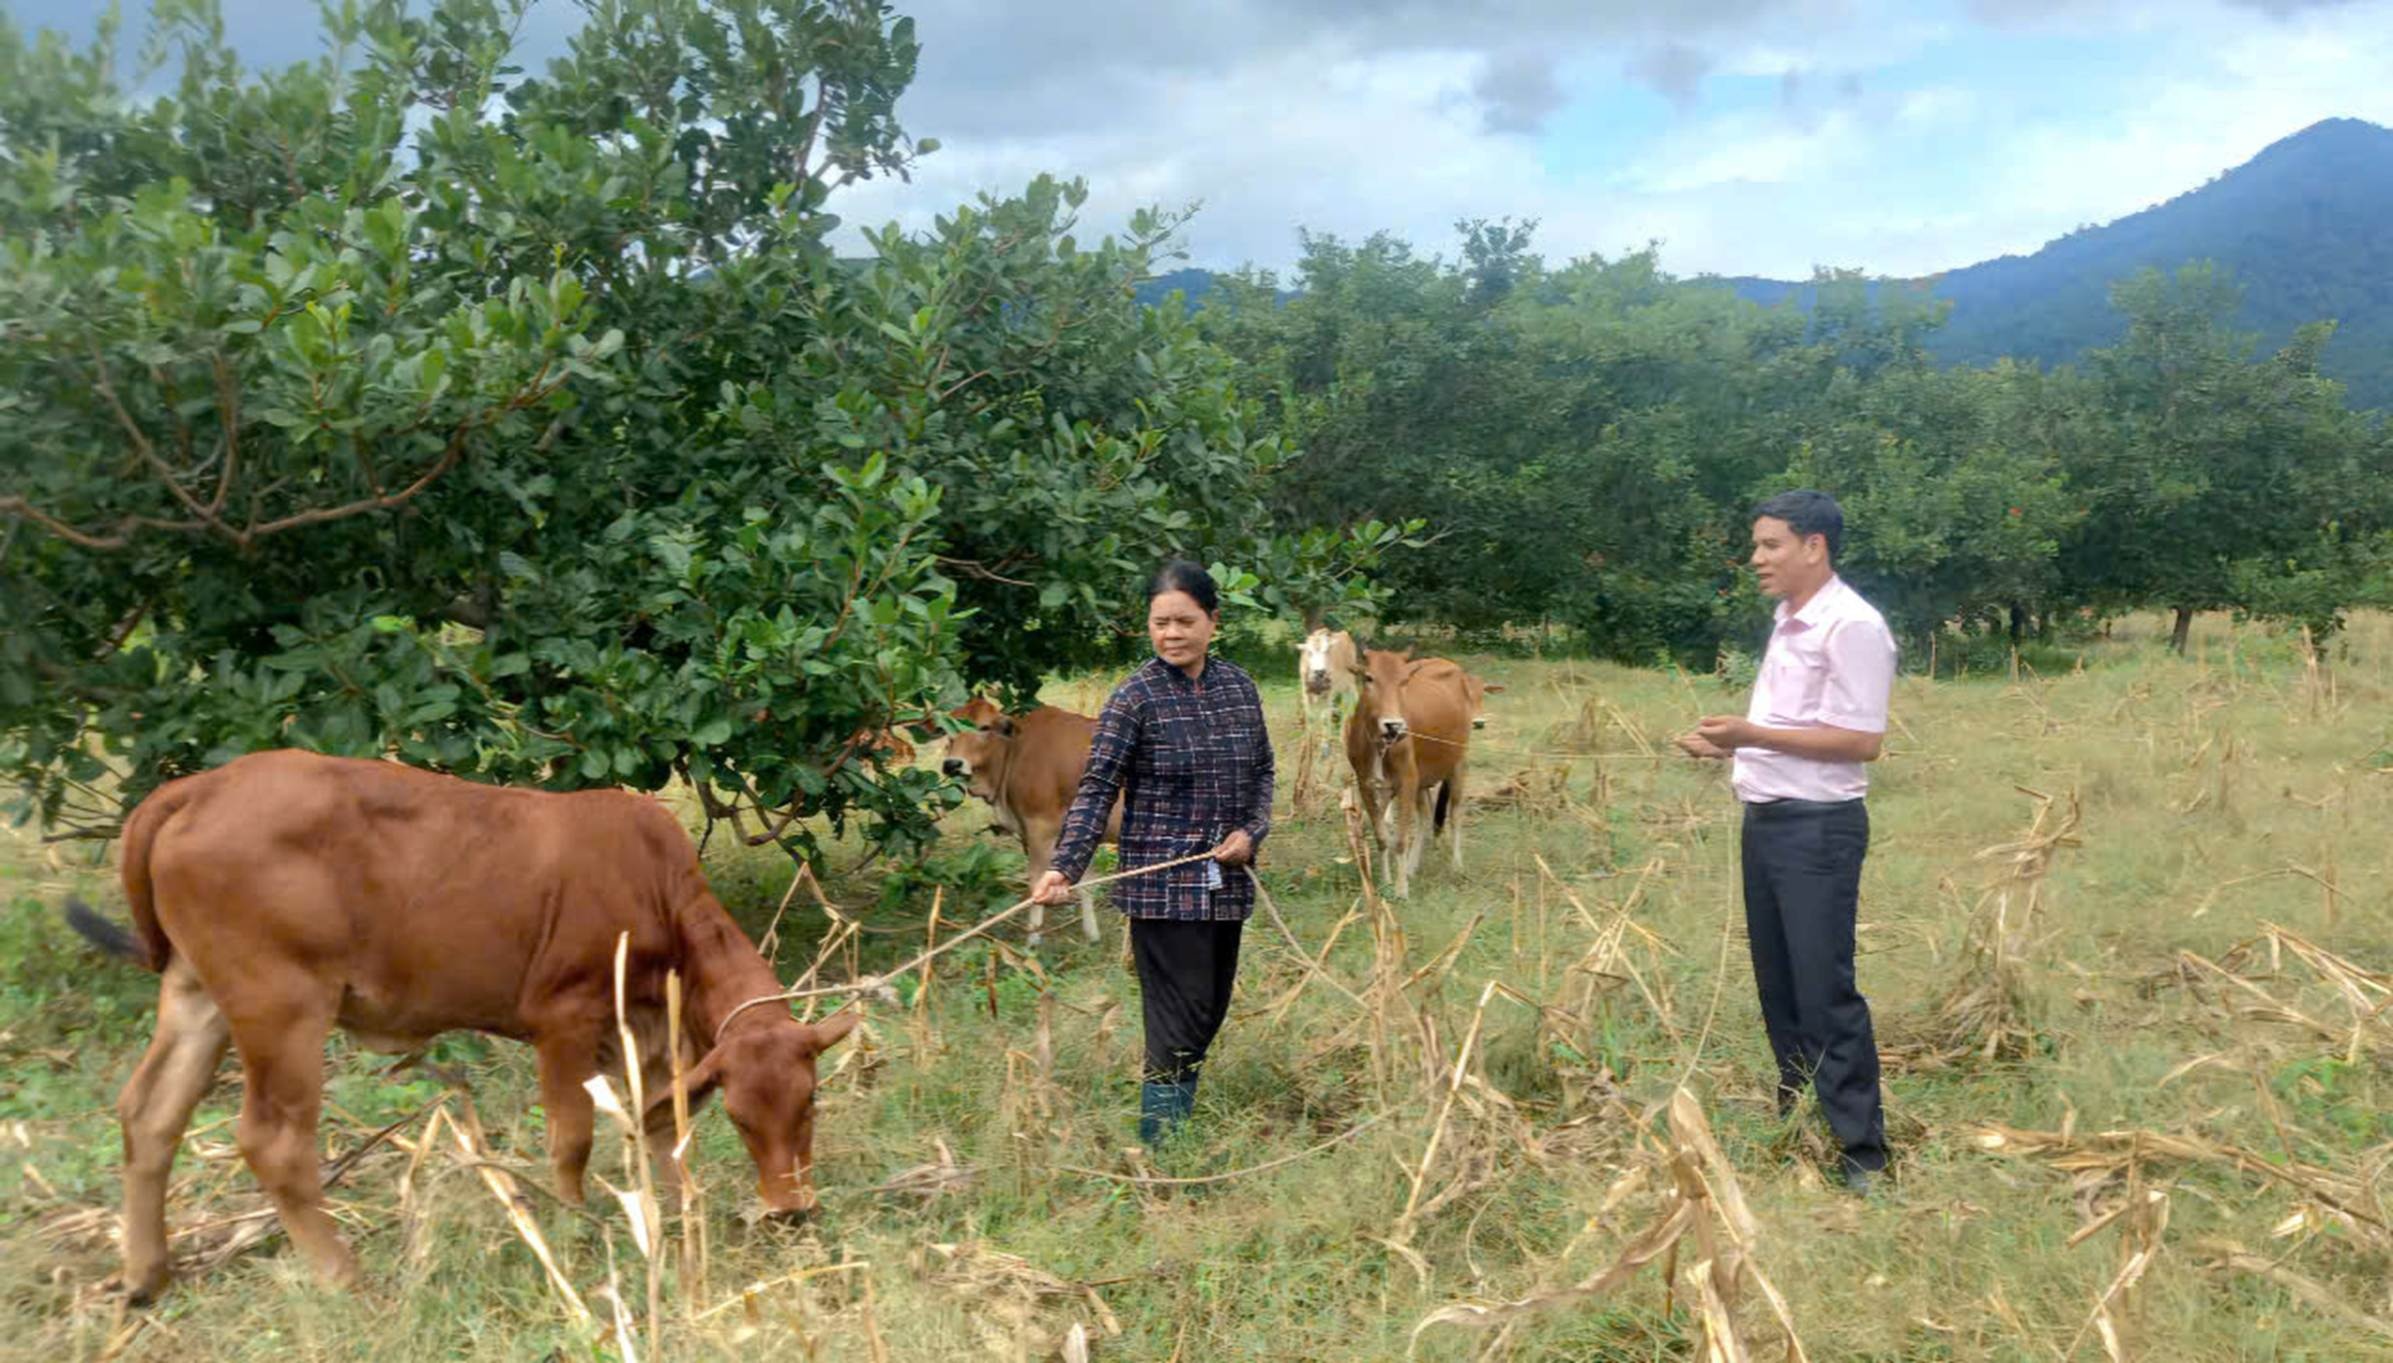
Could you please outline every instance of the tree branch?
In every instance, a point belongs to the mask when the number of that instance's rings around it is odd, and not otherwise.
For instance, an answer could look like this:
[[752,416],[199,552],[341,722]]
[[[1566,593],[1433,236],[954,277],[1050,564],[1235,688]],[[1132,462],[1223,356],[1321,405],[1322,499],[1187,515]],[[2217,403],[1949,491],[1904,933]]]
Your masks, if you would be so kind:
[[990,581],[1018,587],[1029,588],[1038,585],[1031,582],[1003,576],[978,560],[953,558],[934,555],[934,561],[942,566],[956,569],[964,575],[979,580]]
[[367,498],[336,506],[311,509],[261,524],[254,524],[234,533],[235,542],[245,547],[257,538],[299,527],[342,519],[372,511],[395,509],[413,500],[460,461],[471,425],[464,425],[457,429],[439,459],[410,485],[396,493]]
[[212,356],[212,367],[218,390],[219,416],[223,426],[223,460],[216,489],[209,503],[210,514],[221,514],[236,476],[239,458],[239,396],[232,370],[220,350]]
[[143,460],[167,487],[177,501],[204,525],[222,528],[215,516],[183,487],[173,468],[157,452],[154,445],[126,408],[112,382],[105,358],[95,342],[91,348],[95,388],[107,402],[118,422]]

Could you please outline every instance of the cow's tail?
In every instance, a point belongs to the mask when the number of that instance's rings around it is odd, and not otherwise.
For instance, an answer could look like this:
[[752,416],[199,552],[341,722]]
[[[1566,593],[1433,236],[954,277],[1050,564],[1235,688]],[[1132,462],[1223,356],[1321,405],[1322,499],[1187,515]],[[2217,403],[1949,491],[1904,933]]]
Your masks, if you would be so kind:
[[1454,788],[1452,779],[1439,783],[1434,809],[1432,834],[1442,833],[1447,822]]
[[150,859],[156,836],[191,797],[186,782],[173,782],[152,793],[128,817],[120,838],[121,880],[133,920],[130,932],[102,917],[78,900],[70,899],[65,911],[69,925],[102,951],[134,960],[153,972],[164,972],[173,950],[155,911]]
[[69,896],[62,910],[68,925],[92,946],[107,955],[147,963],[142,943],[126,928],[96,911],[79,897]]

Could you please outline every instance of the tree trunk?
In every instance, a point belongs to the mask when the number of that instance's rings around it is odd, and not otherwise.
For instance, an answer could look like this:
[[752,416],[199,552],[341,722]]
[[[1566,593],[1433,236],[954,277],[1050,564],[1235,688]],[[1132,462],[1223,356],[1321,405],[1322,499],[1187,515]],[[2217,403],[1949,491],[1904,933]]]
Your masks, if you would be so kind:
[[2028,626],[2027,612],[2021,604],[2014,602],[2009,605],[2009,634],[2012,645],[2016,647],[2025,639]]
[[2171,649],[2181,657],[2186,651],[2194,610],[2190,607],[2181,606],[2176,608],[2174,627],[2171,640]]

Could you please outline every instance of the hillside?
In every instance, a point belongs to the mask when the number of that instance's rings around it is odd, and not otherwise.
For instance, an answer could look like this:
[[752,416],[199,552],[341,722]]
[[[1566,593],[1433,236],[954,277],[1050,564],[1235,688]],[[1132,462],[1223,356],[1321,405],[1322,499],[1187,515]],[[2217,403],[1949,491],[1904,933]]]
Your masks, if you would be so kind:
[[[2105,225],[2079,229],[2026,256],[2005,256],[1906,283],[1926,286],[1954,307],[1930,347],[1945,361],[1981,364],[2006,355],[2062,364],[2119,339],[2123,323],[2107,302],[2109,284],[2148,266],[2170,269],[2204,258],[2224,266],[2245,292],[2240,323],[2273,349],[2306,322],[2335,318],[2339,330],[2325,353],[2325,368],[2348,385],[2354,407],[2393,408],[2393,131],[2354,118],[2324,121],[2269,146],[2247,163],[2171,200]],[[1213,271],[1187,267],[1149,281],[1137,291],[1151,305],[1179,290],[1193,308],[1212,287]],[[1716,281],[1761,304],[1810,303],[1810,283],[1732,276]]]
[[[2330,317],[2340,324],[2324,360],[2329,371],[2349,384],[2354,406],[2393,407],[2393,131],[2351,118],[2325,121],[2269,146],[2252,160],[2185,194],[2106,225],[2078,230],[2027,256],[2006,256],[1943,273],[1924,282],[1954,307],[1931,349],[1948,362],[1983,363],[2007,354],[2059,364],[2118,339],[2122,323],[2106,302],[2109,283],[2148,266],[2170,268],[2201,258],[2224,266],[2245,291],[2241,323],[2273,348],[2304,323]],[[1766,304],[1809,299],[1810,285],[1739,277],[1726,280],[1740,295]]]

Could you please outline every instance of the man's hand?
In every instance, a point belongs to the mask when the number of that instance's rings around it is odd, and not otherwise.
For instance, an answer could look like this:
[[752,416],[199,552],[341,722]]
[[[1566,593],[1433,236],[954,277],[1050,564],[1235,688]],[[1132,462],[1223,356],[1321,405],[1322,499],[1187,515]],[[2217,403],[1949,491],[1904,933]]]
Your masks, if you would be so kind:
[[1244,866],[1253,860],[1254,846],[1252,839],[1245,829],[1237,829],[1232,831],[1211,853],[1212,859],[1227,866]]
[[1699,739],[1725,755],[1741,747],[1758,745],[1762,741],[1758,727],[1744,717],[1729,715],[1705,716],[1699,723],[1693,737]]
[[1691,758],[1707,760],[1725,760],[1733,754],[1715,745],[1698,733],[1689,733],[1675,740],[1679,749]]
[[1036,903],[1046,906],[1057,906],[1067,903],[1071,896],[1072,882],[1059,871],[1051,869],[1043,874],[1033,886],[1030,897]]

